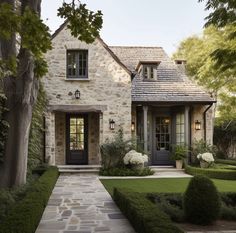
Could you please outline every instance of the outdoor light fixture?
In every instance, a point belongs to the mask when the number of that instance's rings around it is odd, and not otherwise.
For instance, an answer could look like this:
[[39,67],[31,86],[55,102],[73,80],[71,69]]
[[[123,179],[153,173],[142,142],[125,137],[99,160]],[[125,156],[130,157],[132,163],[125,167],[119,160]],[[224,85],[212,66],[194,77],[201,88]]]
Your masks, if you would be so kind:
[[169,124],[170,123],[170,119],[168,118],[167,118],[164,120],[165,124]]
[[110,128],[112,130],[114,130],[115,126],[115,121],[112,119],[109,120]]
[[201,130],[201,122],[197,120],[195,122],[195,130]]
[[131,131],[134,132],[135,130],[135,123],[136,122],[132,121],[131,126]]
[[74,94],[75,98],[76,99],[80,99],[80,91],[77,89]]

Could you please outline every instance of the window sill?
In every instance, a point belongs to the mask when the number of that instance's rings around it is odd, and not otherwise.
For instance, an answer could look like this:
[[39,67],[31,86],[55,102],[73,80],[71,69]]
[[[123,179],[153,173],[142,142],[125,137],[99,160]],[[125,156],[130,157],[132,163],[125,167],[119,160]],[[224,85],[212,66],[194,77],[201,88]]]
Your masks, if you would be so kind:
[[87,78],[86,79],[84,78],[75,78],[77,79],[66,78],[65,81],[86,81],[84,82],[88,81],[92,80]]

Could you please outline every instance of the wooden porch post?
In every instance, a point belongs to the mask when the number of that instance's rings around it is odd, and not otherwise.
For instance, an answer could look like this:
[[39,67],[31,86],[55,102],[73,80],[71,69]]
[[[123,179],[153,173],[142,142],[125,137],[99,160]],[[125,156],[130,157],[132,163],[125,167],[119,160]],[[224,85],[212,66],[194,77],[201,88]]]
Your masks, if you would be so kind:
[[144,135],[144,151],[147,152],[148,148],[147,144],[148,142],[147,127],[147,120],[148,106],[143,106],[143,119]]

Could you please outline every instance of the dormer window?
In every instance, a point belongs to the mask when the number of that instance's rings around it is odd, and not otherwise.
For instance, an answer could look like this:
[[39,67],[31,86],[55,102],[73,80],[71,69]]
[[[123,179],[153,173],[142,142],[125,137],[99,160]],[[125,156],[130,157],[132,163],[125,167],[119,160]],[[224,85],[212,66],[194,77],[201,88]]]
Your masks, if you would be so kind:
[[142,74],[144,79],[153,80],[157,79],[156,78],[156,74],[157,66],[144,65],[142,71],[143,69],[143,74]]
[[160,63],[161,62],[139,62],[138,67],[137,65],[137,70],[143,78],[143,80],[147,80],[148,82],[148,80],[152,81],[157,80],[157,68]]

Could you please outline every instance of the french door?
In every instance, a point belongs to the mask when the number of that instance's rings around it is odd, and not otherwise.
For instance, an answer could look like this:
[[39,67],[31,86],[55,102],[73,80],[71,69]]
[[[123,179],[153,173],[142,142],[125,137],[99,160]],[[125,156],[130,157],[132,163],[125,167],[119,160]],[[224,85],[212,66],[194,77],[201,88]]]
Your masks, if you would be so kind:
[[72,164],[79,165],[88,164],[88,117],[87,115],[75,114],[67,114],[66,119],[66,163],[68,164]]

